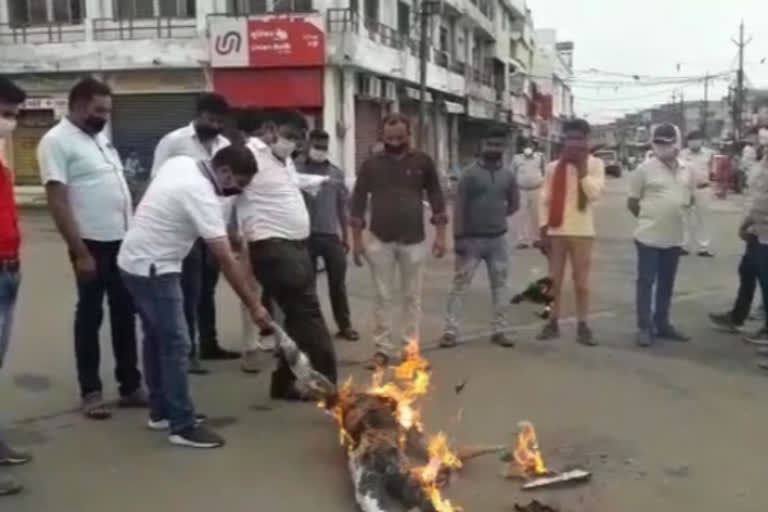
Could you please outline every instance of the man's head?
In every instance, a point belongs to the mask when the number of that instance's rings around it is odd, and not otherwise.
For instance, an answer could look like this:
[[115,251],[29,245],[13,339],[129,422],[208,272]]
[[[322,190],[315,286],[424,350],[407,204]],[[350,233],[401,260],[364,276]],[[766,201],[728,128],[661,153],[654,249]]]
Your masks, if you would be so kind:
[[303,115],[297,111],[277,109],[269,109],[263,111],[264,117],[264,123],[271,125],[274,129],[274,136],[269,143],[275,156],[280,159],[283,160],[291,156],[297,146],[298,141],[302,139],[307,127],[307,122]]
[[531,141],[526,141],[526,142],[523,146],[523,154],[528,157],[532,157],[534,154],[536,149],[535,147],[535,143]]
[[697,152],[702,149],[704,140],[703,133],[697,130],[694,130],[688,134],[687,139],[687,145],[690,150]]
[[664,123],[656,127],[653,133],[652,140],[652,146],[655,156],[665,163],[672,163],[677,159],[679,152],[679,145],[678,130],[676,126],[668,123]]
[[409,118],[400,113],[391,113],[384,118],[382,129],[382,141],[384,145],[384,150],[389,153],[399,155],[407,151],[410,145],[411,133],[411,123]]
[[328,133],[324,130],[317,129],[310,131],[309,138],[308,159],[311,161],[321,163],[328,161],[328,154],[330,138]]
[[71,120],[85,131],[93,135],[100,133],[107,123],[112,110],[112,91],[106,84],[92,77],[82,79],[73,86],[69,93],[68,103]]
[[228,102],[223,96],[213,93],[204,93],[197,99],[196,106],[196,117],[194,121],[195,132],[201,141],[209,141],[217,137],[223,131],[229,115],[230,109]]
[[488,161],[492,161],[496,162],[500,161],[507,146],[507,131],[503,128],[493,128],[488,131],[482,141],[481,148],[481,154],[484,159]]
[[585,120],[576,118],[566,121],[563,125],[563,151],[562,155],[565,160],[571,162],[582,162],[589,156],[589,141],[591,130],[589,123]]
[[7,137],[15,130],[20,107],[26,98],[26,93],[7,78],[0,76],[0,138]]
[[253,106],[238,110],[236,118],[238,130],[243,133],[246,138],[256,137],[268,144],[272,142],[275,136],[276,129],[273,122],[269,121],[263,109]]
[[747,130],[744,136],[744,141],[745,145],[755,146],[757,143],[758,133],[759,129],[756,127],[752,127]]
[[243,145],[230,145],[216,152],[212,159],[211,166],[213,170],[216,181],[222,195],[229,196],[236,195],[242,192],[244,188],[248,185],[258,170],[255,158],[251,150]]

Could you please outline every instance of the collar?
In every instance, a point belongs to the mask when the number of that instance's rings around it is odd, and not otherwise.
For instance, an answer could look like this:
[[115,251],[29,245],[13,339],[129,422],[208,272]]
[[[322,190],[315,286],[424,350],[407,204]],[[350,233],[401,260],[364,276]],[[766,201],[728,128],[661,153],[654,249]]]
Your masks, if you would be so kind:
[[248,139],[247,144],[252,146],[254,149],[258,150],[262,150],[269,149],[269,147],[262,139],[258,137],[253,136]]
[[222,188],[218,181],[212,168],[209,163],[204,160],[198,160],[198,167],[200,171],[212,184],[217,195],[223,195]]

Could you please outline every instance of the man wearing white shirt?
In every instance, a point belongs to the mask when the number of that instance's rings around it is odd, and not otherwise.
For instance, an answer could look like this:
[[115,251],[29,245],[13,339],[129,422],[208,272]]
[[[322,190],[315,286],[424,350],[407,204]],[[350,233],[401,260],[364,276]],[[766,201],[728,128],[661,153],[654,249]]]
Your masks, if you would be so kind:
[[683,254],[689,254],[685,247],[689,243],[694,246],[698,256],[710,258],[714,256],[710,249],[710,236],[708,222],[708,211],[712,195],[711,184],[715,151],[703,146],[703,134],[698,131],[692,131],[687,138],[687,148],[680,153],[680,158],[687,168],[693,172],[695,181],[695,200],[687,212],[686,244],[684,246]]
[[150,185],[138,209],[120,250],[118,262],[126,286],[133,297],[144,327],[143,357],[149,394],[150,413],[147,425],[152,431],[170,430],[169,442],[176,445],[197,448],[215,448],[224,445],[224,440],[203,425],[204,417],[196,414],[189,396],[186,368],[190,346],[189,331],[185,318],[181,281],[182,261],[200,237],[221,267],[223,274],[248,309],[253,321],[261,325],[269,325],[269,316],[247,283],[247,278],[232,251],[224,217],[221,210],[221,196],[239,195],[258,170],[252,152],[242,146],[231,146],[216,152],[211,162],[180,156],[169,159],[162,166],[158,176]]
[[[255,277],[263,286],[267,294],[273,297],[284,314],[286,331],[309,358],[314,368],[335,383],[337,378],[336,359],[330,335],[322,315],[315,288],[315,274],[307,243],[310,232],[310,219],[301,191],[316,189],[328,178],[323,176],[299,175],[290,157],[306,124],[302,116],[298,113],[282,111],[264,111],[265,121],[275,125],[275,136],[268,142],[252,138],[249,143],[258,163],[259,171],[238,200],[236,209],[245,240],[249,244],[250,259]],[[298,400],[304,398],[303,391],[295,388],[295,378],[285,360],[281,359],[278,367],[272,376],[270,395],[273,399]]]
[[119,385],[120,405],[127,407],[146,406],[146,398],[141,387],[141,376],[137,367],[134,305],[120,278],[116,261],[119,248],[127,230],[132,211],[132,202],[119,154],[103,132],[112,108],[111,92],[108,86],[92,78],[86,78],[76,84],[69,93],[69,114],[44,135],[38,147],[38,158],[42,181],[45,185],[49,208],[58,229],[67,244],[77,281],[78,297],[74,327],[76,360],[82,401],[82,411],[87,418],[101,420],[109,418],[111,413],[102,396],[102,383],[99,375],[100,357],[99,330],[102,322],[104,294],[108,298],[113,351],[116,361],[115,374]]
[[528,249],[531,245],[537,246],[539,242],[539,198],[541,187],[544,181],[544,160],[541,154],[534,151],[533,144],[527,143],[522,154],[515,155],[513,162],[513,170],[515,174],[520,195],[520,206],[518,216],[518,249]]
[[[215,288],[218,281],[219,273],[213,258],[205,251],[205,244],[199,240],[185,260],[182,275],[182,282],[185,298],[185,312],[192,342],[190,372],[203,375],[208,371],[200,367],[199,359],[238,359],[239,354],[224,350],[218,344],[215,321]],[[161,139],[155,151],[152,173],[153,177],[169,158],[177,156],[187,156],[197,159],[209,160],[218,150],[229,145],[230,141],[221,134],[229,114],[229,105],[225,98],[215,93],[204,93],[198,99],[196,105],[196,117],[191,123],[169,133]]]

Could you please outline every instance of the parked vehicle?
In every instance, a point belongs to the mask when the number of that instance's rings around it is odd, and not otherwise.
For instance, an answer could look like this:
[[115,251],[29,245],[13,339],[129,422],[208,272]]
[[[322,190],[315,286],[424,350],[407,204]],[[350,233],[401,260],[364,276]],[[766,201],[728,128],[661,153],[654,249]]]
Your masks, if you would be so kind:
[[616,151],[610,150],[599,150],[594,152],[594,156],[603,160],[604,161],[606,174],[618,178],[622,176],[622,167]]

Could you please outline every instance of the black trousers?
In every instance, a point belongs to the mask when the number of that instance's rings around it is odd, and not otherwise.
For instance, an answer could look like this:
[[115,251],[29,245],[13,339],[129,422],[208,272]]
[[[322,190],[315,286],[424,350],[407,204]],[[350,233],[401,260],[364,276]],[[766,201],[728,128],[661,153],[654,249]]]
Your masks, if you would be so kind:
[[[254,274],[266,292],[277,304],[285,315],[285,329],[310,360],[314,368],[335,383],[337,379],[336,357],[332,341],[323,317],[314,284],[315,277],[313,264],[306,242],[278,239],[267,240],[251,243],[249,247]],[[281,357],[277,368],[272,376],[272,392],[278,394],[292,390],[295,378],[285,360]]]
[[309,240],[309,248],[312,261],[316,262],[322,258],[326,270],[330,299],[335,320],[340,331],[351,327],[349,302],[346,287],[347,258],[343,243],[338,235],[313,234]]
[[216,349],[219,346],[218,341],[216,325],[216,308],[215,301],[216,287],[218,283],[220,275],[220,269],[214,256],[208,250],[203,244],[202,249],[201,288],[197,312],[198,318],[199,339],[200,349],[203,351]]
[[731,319],[735,324],[740,325],[744,324],[751,312],[753,302],[758,282],[759,270],[758,261],[756,256],[759,243],[756,236],[750,235],[746,243],[746,248],[745,253],[742,257],[738,270],[739,276],[739,286],[737,296],[731,314]]
[[190,357],[195,358],[198,354],[198,340],[197,336],[198,316],[198,308],[200,301],[202,282],[203,250],[203,241],[197,241],[183,262],[182,269],[181,282],[184,306],[184,314],[190,338],[191,346]]
[[121,241],[106,242],[83,240],[95,261],[97,269],[97,277],[87,282],[77,280],[78,301],[76,308],[74,325],[75,351],[80,390],[82,396],[102,391],[102,383],[100,377],[100,354],[99,331],[104,317],[103,302],[106,294],[109,308],[112,343],[115,360],[115,377],[119,385],[119,392],[123,397],[132,393],[141,387],[141,375],[138,369],[137,345],[135,326],[135,309],[131,298],[122,281],[117,264],[117,256]]

